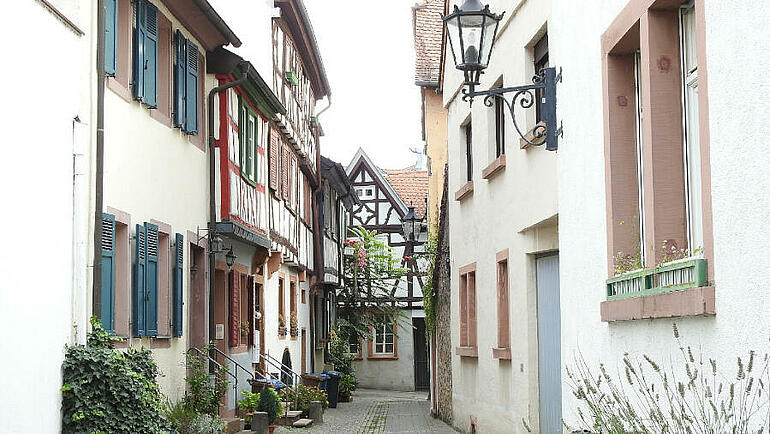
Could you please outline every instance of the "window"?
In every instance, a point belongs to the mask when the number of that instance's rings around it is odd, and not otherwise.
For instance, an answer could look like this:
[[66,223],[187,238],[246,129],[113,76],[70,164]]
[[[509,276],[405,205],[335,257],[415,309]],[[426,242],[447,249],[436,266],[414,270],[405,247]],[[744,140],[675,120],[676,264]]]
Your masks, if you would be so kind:
[[460,348],[457,353],[462,356],[477,356],[477,348],[476,299],[475,276],[476,265],[473,263],[460,268],[459,291],[460,325]]
[[355,190],[358,197],[362,197],[363,191],[363,189],[358,188]]
[[191,41],[185,38],[180,30],[176,30],[174,43],[175,47],[174,80],[174,125],[189,134],[194,135],[198,134],[199,97],[198,93],[199,65],[199,54],[197,46]]
[[134,33],[134,80],[133,84],[134,98],[142,102],[151,108],[157,108],[157,78],[158,44],[158,11],[156,6],[146,0],[136,0],[135,5],[136,16]]
[[[284,278],[279,276],[278,285],[278,310],[279,322],[279,328],[287,326],[284,307]],[[282,326],[280,322],[284,322]]]
[[[295,321],[298,319],[297,314],[297,283],[294,277],[290,281],[290,321],[292,317]],[[294,327],[298,326],[294,323]]]
[[171,284],[170,239],[169,234],[159,228],[158,235],[158,280],[157,284],[158,298],[158,337],[169,337],[171,333],[171,317],[170,313],[171,301]]
[[373,355],[392,355],[395,351],[395,346],[394,323],[386,319],[382,323],[375,326],[373,335],[374,339],[373,346]]
[[180,233],[175,234],[173,277],[173,293],[172,297],[173,315],[172,321],[173,323],[173,337],[181,337],[183,333],[183,302],[184,296],[183,292],[184,258],[184,236]]
[[495,120],[495,157],[498,158],[505,153],[505,123],[506,119],[505,114],[506,106],[504,102],[501,98],[494,98]]
[[373,197],[373,189],[369,188],[367,188],[366,191],[366,197],[371,198],[369,197]]
[[359,337],[354,334],[354,335],[350,336],[348,340],[349,347],[347,351],[351,354],[356,355],[357,358],[360,358],[361,349],[361,345]]
[[[548,37],[547,33],[534,45],[534,68],[536,75],[541,70],[549,66],[548,45]],[[538,123],[542,120],[541,115],[541,107],[540,102],[544,95],[544,89],[536,89],[535,93],[536,95],[536,123]]]
[[643,140],[642,125],[642,104],[641,73],[641,55],[638,49],[634,55],[634,114],[635,138],[637,189],[637,195],[636,200],[638,208],[638,217],[629,223],[636,226],[637,238],[633,240],[634,248],[638,255],[638,260],[640,264],[644,264],[646,255],[645,230],[644,180]]
[[684,147],[686,174],[685,178],[687,199],[688,245],[692,251],[702,248],[704,239],[703,230],[703,219],[702,212],[703,208],[701,192],[701,168],[698,111],[698,75],[695,24],[695,8],[693,3],[689,2],[680,9],[680,37],[682,72],[683,103]]
[[134,311],[134,336],[158,336],[158,279],[159,239],[158,226],[150,223],[146,223],[142,225],[136,225],[136,237],[135,250],[133,307]]
[[497,254],[497,262],[496,266],[497,270],[497,347],[501,349],[508,349],[510,346],[509,295],[508,257],[508,250],[506,249]]
[[292,153],[290,164],[290,175],[291,177],[289,185],[290,190],[289,195],[290,195],[289,202],[292,209],[297,209],[297,188],[298,170],[297,161],[296,157]]
[[464,131],[466,150],[466,180],[470,182],[473,178],[472,177],[473,170],[472,147],[472,124],[470,120],[469,120],[463,129]]
[[258,126],[260,119],[251,109],[241,97],[240,102],[239,130],[241,147],[241,153],[243,160],[241,164],[241,176],[248,181],[254,184],[259,182],[258,171],[259,173],[259,154],[258,147],[259,135]]

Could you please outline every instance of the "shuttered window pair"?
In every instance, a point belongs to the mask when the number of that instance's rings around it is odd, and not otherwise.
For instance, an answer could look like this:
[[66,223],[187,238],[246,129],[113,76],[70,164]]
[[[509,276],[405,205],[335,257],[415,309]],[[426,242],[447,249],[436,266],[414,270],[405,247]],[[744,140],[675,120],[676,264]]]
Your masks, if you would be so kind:
[[176,30],[174,41],[174,50],[175,54],[174,73],[174,124],[188,134],[196,135],[198,131],[198,125],[199,97],[198,93],[199,67],[199,55],[198,48],[194,43],[183,36],[180,30]]
[[[133,308],[134,336],[158,336],[158,269],[159,245],[158,226],[150,223],[146,223],[142,225],[137,224],[135,250]],[[182,336],[182,327],[183,282],[182,275],[184,242],[182,234],[176,234],[175,257],[173,264],[173,330],[174,336]]]

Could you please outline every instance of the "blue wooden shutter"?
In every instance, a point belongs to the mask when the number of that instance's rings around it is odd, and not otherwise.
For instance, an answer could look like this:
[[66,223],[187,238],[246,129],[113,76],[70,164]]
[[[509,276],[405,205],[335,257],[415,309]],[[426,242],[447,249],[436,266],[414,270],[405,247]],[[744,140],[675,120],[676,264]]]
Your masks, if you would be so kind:
[[155,224],[145,223],[147,241],[145,285],[145,325],[146,335],[151,336],[157,336],[158,332],[158,264],[159,251],[158,228]]
[[187,47],[186,87],[185,98],[186,106],[185,131],[189,134],[196,135],[198,132],[198,110],[199,112],[198,101],[199,53],[196,45],[188,40]]
[[134,321],[134,336],[144,336],[146,333],[145,320],[145,297],[146,295],[145,286],[147,242],[147,234],[144,226],[136,224],[136,252],[134,274],[134,290],[133,299]]
[[153,108],[157,108],[157,69],[158,47],[158,11],[156,6],[149,2],[145,1],[145,12],[144,16],[145,22],[145,32],[144,55],[145,66],[144,71],[144,97],[143,102]]
[[111,76],[115,76],[116,72],[116,61],[117,59],[116,54],[118,42],[117,34],[118,26],[118,0],[106,0],[105,3],[106,10],[105,29],[105,73]]
[[187,53],[186,49],[187,45],[187,41],[182,34],[178,29],[175,34],[175,53],[174,76],[174,125],[185,130],[185,111],[186,107],[185,98],[186,84],[185,86],[186,75]]
[[133,85],[134,97],[140,101],[144,99],[144,78],[145,60],[144,56],[145,50],[145,20],[144,20],[146,0],[135,0],[135,18],[134,43],[134,80]]
[[114,215],[104,213],[102,219],[102,234],[101,238],[102,260],[101,306],[101,319],[103,328],[110,333],[114,332],[114,316],[115,262],[115,219]]
[[176,338],[182,336],[183,326],[182,327],[183,304],[183,265],[184,243],[184,238],[182,234],[177,233],[175,237],[175,258],[173,276],[173,334]]

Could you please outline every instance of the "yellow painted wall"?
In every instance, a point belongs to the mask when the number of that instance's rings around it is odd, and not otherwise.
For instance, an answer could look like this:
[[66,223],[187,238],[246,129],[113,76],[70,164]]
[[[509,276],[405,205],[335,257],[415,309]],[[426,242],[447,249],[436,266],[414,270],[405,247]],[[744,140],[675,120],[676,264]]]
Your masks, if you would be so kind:
[[438,210],[440,205],[443,188],[444,168],[447,161],[447,112],[443,105],[443,98],[441,94],[437,94],[433,88],[422,88],[425,116],[426,152],[429,158],[428,224],[438,224]]

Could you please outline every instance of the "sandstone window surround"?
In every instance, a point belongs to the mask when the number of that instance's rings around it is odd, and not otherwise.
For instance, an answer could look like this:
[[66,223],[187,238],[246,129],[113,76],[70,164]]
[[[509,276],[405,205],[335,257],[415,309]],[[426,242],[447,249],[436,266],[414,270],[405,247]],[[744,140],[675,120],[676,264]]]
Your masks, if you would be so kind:
[[464,266],[459,268],[459,288],[460,340],[460,346],[456,348],[456,354],[462,357],[467,357],[478,358],[477,340],[476,297],[476,262]]
[[383,321],[370,329],[373,339],[369,339],[367,343],[367,360],[398,360],[398,337],[396,331],[397,324],[391,319],[383,319]]
[[473,193],[473,157],[472,134],[472,120],[469,116],[468,120],[461,125],[461,133],[465,148],[465,167],[466,171],[465,182],[455,194],[455,200],[460,201],[469,196]]
[[497,285],[497,346],[491,350],[494,358],[502,360],[511,360],[510,335],[510,307],[508,262],[509,250],[505,249],[496,254]]
[[[714,314],[713,269],[713,237],[711,231],[710,179],[705,51],[705,22],[703,18],[703,0],[685,2],[666,0],[631,0],[602,36],[607,223],[608,299],[601,306],[602,321],[609,321]],[[677,264],[660,267],[666,258],[662,250],[663,244],[690,251],[692,257]],[[615,277],[615,255],[629,256],[641,265],[639,271]]]

